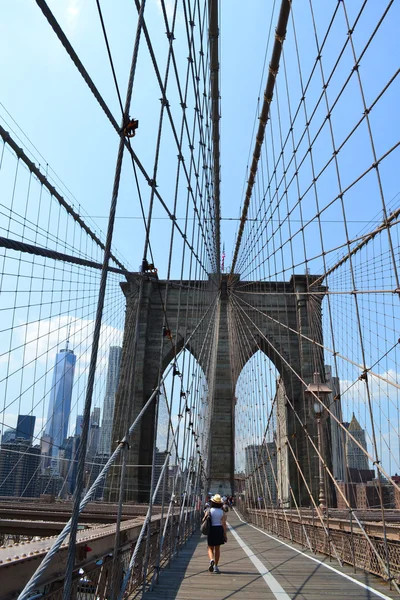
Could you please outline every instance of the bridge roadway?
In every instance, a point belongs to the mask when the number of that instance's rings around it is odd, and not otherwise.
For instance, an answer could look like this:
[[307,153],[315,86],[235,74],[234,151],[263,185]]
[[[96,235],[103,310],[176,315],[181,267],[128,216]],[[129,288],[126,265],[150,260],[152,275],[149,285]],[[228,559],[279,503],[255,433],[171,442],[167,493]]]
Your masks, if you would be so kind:
[[[67,522],[71,516],[72,509],[73,505],[71,500],[56,500],[51,502],[40,499],[6,499],[0,498],[0,517],[4,519],[21,520],[40,521],[44,520],[49,521]],[[115,522],[118,510],[118,506],[114,503],[96,502],[89,502],[82,513],[87,523],[110,523]],[[145,515],[149,505],[139,504],[124,504],[122,518],[126,520]]]
[[[16,534],[30,536],[53,536],[60,532],[70,518],[72,510],[72,501],[42,502],[44,501],[22,501],[0,500],[0,534]],[[116,522],[118,505],[111,503],[90,502],[84,509],[80,523],[87,528],[103,524],[112,524]],[[148,507],[147,505],[132,505],[126,504],[123,506],[122,521],[128,521],[145,515]],[[156,505],[153,510],[157,512]]]
[[169,567],[161,571],[159,583],[152,591],[145,594],[146,600],[318,600],[366,600],[398,598],[397,592],[389,590],[389,585],[375,576],[361,572],[354,573],[352,567],[345,565],[341,568],[336,561],[330,561],[328,557],[304,551],[297,545],[291,546],[242,521],[237,512],[229,512],[228,519],[230,530],[228,537],[228,543],[221,548],[220,575],[208,572],[208,564],[206,538],[197,534],[192,537]]
[[[33,574],[55,541],[55,537],[49,537],[36,540],[0,547],[0,600],[15,600],[21,590],[21,582],[26,583]],[[84,568],[91,565],[96,560],[112,552],[114,548],[116,524],[107,524],[77,532],[77,549],[76,562],[77,566]],[[50,583],[54,581],[62,581],[65,573],[68,547],[68,536],[61,546],[55,558],[48,568],[41,584]],[[135,543],[142,527],[144,516],[121,522],[121,533],[122,547],[129,548]],[[154,515],[151,522],[157,524],[160,516]]]

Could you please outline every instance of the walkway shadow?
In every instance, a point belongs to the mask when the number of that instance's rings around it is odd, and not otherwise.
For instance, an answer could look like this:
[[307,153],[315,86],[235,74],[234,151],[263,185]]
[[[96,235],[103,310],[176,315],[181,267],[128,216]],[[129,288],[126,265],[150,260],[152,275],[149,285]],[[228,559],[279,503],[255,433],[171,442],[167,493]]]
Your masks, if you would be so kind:
[[253,574],[254,578],[243,586],[223,597],[221,600],[227,600],[232,597],[239,594],[240,593],[245,593],[247,592],[246,588],[247,588],[255,582],[261,579],[261,575]]
[[[179,555],[173,558],[169,565],[161,569],[159,577],[159,584],[155,585],[153,589],[145,592],[144,597],[152,597],[157,590],[159,585],[162,585],[164,581],[168,581],[169,593],[177,593],[185,577],[186,571],[201,538],[201,533],[197,530],[187,542],[179,551]],[[172,567],[179,562],[179,573]]]

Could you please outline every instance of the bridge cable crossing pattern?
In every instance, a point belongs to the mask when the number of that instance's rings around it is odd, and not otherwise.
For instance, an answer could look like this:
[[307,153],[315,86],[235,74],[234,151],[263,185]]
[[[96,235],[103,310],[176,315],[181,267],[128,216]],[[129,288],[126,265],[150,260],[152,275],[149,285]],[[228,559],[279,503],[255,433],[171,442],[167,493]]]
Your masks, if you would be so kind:
[[[322,9],[316,0],[282,1],[272,6],[271,23],[278,23],[274,39],[268,35],[265,52],[271,54],[268,75],[263,67],[256,106],[259,123],[253,130],[253,155],[242,196],[242,209],[228,270],[221,264],[220,147],[220,14],[217,0],[159,0],[157,20],[144,0],[132,2],[137,26],[125,106],[120,94],[120,66],[106,7],[96,0],[95,12],[120,124],[60,24],[44,0],[36,2],[54,33],[112,126],[110,140],[119,145],[105,242],[61,185],[24,136],[1,123],[0,186],[2,190],[0,250],[2,337],[0,348],[1,426],[0,495],[36,496],[45,492],[64,500],[74,494],[73,515],[20,595],[22,600],[39,588],[50,598],[60,597],[49,565],[71,535],[63,597],[68,600],[88,585],[100,597],[143,594],[157,585],[163,565],[177,554],[195,528],[207,493],[235,493],[238,508],[247,521],[316,552],[326,552],[341,565],[348,563],[382,577],[399,592],[399,571],[394,516],[399,505],[400,485],[394,473],[400,470],[399,335],[399,199],[397,169],[400,135],[395,119],[388,121],[400,82],[398,64],[382,56],[399,7],[391,0],[381,5],[341,0]],[[113,551],[88,571],[80,553],[77,530],[92,499],[114,503],[117,515]],[[114,249],[119,223],[116,219],[130,211],[129,195],[139,204],[140,222],[127,225],[137,267],[133,271]],[[148,507],[134,546],[123,546],[126,503],[145,503]],[[31,417],[34,429],[23,442],[19,417]],[[142,86],[149,87],[148,114],[138,114]],[[379,78],[368,75],[380,58]],[[64,405],[56,406],[61,380]]]

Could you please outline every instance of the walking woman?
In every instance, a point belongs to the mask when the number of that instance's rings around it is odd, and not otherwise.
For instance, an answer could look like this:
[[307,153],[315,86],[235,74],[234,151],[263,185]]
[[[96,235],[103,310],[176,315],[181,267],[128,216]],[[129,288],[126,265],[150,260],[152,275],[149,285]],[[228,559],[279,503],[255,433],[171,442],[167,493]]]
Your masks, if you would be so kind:
[[209,511],[211,521],[211,525],[208,537],[208,555],[210,560],[209,571],[219,574],[220,572],[218,565],[220,557],[220,546],[227,542],[226,529],[226,514],[223,509],[223,502],[220,495],[216,494],[211,499],[211,507]]

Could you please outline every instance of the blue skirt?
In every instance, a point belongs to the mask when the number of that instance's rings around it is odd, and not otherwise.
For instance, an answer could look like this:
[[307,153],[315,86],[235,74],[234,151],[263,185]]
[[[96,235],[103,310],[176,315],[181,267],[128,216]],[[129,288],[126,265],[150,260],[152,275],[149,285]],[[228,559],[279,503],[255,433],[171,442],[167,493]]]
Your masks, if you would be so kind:
[[210,532],[207,539],[208,546],[219,546],[224,544],[225,543],[224,538],[224,530],[223,526],[212,526],[211,525]]

